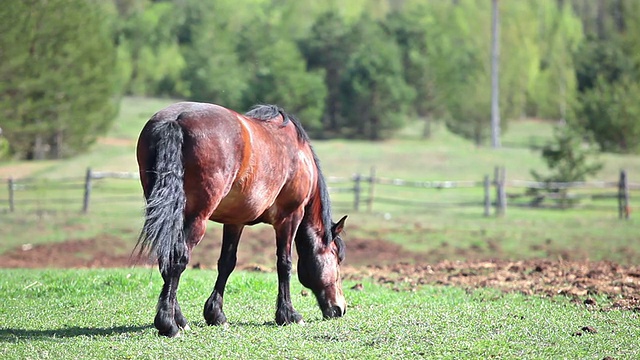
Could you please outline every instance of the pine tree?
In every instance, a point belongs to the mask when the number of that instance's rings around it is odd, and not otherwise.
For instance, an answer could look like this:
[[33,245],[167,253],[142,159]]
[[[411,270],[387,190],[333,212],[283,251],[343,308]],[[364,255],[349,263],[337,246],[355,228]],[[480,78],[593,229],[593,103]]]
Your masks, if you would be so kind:
[[410,111],[410,107],[415,97],[415,90],[406,83],[402,69],[401,52],[399,47],[395,42],[392,36],[384,32],[381,26],[364,15],[354,27],[352,42],[355,48],[348,61],[342,83],[343,98],[344,104],[343,113],[348,127],[353,131],[352,136],[372,140],[379,140],[387,138],[396,130],[403,126]]
[[[530,171],[532,175],[537,181],[549,184],[547,191],[558,193],[560,194],[560,205],[564,207],[573,205],[574,201],[568,198],[567,188],[558,189],[550,185],[550,183],[561,182],[571,182],[584,181],[588,177],[597,174],[603,166],[603,163],[593,159],[597,152],[591,145],[592,141],[586,136],[574,128],[565,125],[561,125],[555,128],[553,141],[545,146],[542,151],[542,156],[551,172],[547,175],[543,175],[534,170]],[[531,189],[528,193],[537,195],[539,191]],[[590,140],[585,142],[585,139]]]
[[3,120],[3,135],[10,144],[10,150],[15,157],[30,159],[59,158],[83,151],[101,134],[105,132],[115,115],[115,51],[108,23],[94,2],[86,0],[5,0],[0,11],[0,98],[0,115]]

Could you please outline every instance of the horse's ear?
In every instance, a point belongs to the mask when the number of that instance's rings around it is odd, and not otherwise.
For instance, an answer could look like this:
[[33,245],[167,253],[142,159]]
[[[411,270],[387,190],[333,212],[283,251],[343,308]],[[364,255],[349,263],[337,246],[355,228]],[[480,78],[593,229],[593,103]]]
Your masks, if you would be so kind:
[[348,216],[346,215],[345,215],[335,224],[332,227],[332,237],[334,238],[340,234],[342,232],[344,228],[344,224]]

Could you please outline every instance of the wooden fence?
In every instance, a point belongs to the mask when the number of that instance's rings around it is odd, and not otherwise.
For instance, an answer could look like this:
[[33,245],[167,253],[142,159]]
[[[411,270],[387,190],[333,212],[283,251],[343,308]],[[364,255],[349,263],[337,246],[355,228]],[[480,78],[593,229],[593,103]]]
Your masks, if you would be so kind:
[[[508,207],[570,209],[584,209],[615,210],[621,219],[628,219],[631,213],[630,192],[640,190],[640,183],[630,183],[625,172],[621,170],[617,181],[599,181],[564,183],[545,183],[522,180],[508,180],[505,169],[496,167],[492,179],[488,174],[477,181],[416,181],[378,176],[373,168],[368,175],[356,174],[351,177],[326,177],[335,204],[358,211],[365,209],[369,212],[378,211],[380,206],[418,207],[440,209],[444,207],[476,207],[486,216],[505,216]],[[137,182],[138,174],[126,172],[103,172],[87,169],[85,176],[52,180],[19,179],[7,178],[7,198],[0,197],[0,212],[14,212],[19,209],[26,211],[70,211],[89,212],[92,204],[103,203],[133,202],[143,204],[141,191]],[[136,180],[135,187],[129,180],[123,185],[115,184],[112,179]]]
[[[640,191],[640,183],[629,183],[625,170],[621,170],[617,181],[561,182],[540,182],[524,180],[507,180],[505,168],[496,167],[492,178],[488,175],[477,181],[413,181],[395,178],[388,178],[376,176],[375,168],[368,175],[356,174],[351,179],[330,177],[328,183],[340,182],[346,184],[351,181],[354,185],[337,189],[331,188],[333,193],[335,189],[344,192],[353,192],[353,209],[358,212],[364,204],[369,212],[373,211],[374,203],[419,207],[442,207],[446,206],[482,208],[484,216],[505,216],[508,206],[536,209],[572,209],[615,210],[620,218],[629,219],[631,212],[630,191]],[[434,203],[417,200],[414,194],[431,190],[460,192],[464,189],[475,189],[470,198],[458,197],[451,201]],[[386,196],[389,192],[381,187],[399,187],[417,189],[408,197],[399,198]]]
[[[118,186],[111,180],[116,179],[138,179],[138,173],[120,172],[104,172],[94,171],[88,168],[84,176],[58,178],[53,180],[28,178],[18,179],[10,178],[6,179],[8,196],[4,199],[0,194],[0,212],[30,211],[35,212],[62,212],[75,211],[88,214],[91,204],[99,202],[108,203],[135,202],[142,203],[143,199],[138,186],[134,191],[131,186]],[[94,189],[98,183],[100,192],[99,196],[94,196]]]

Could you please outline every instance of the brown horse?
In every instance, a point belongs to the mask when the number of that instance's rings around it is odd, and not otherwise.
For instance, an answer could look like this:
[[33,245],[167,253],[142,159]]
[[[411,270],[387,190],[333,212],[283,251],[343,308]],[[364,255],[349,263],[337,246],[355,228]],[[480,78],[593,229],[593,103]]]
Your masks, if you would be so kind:
[[161,335],[172,337],[178,335],[180,329],[188,329],[187,321],[182,313],[176,297],[179,280],[189,261],[192,250],[201,240],[205,232],[207,219],[224,224],[221,254],[218,263],[218,276],[212,293],[205,304],[203,314],[208,325],[222,325],[228,323],[222,307],[226,281],[236,265],[238,244],[244,226],[259,223],[270,223],[275,231],[277,250],[278,293],[275,320],[278,325],[302,322],[302,317],[293,308],[290,295],[290,275],[292,268],[292,242],[294,238],[299,258],[297,270],[300,282],[312,290],[325,318],[340,317],[346,312],[346,304],[341,286],[340,265],[346,249],[340,236],[346,216],[336,223],[332,222],[328,191],[315,154],[310,145],[308,136],[295,118],[274,105],[258,105],[244,115],[214,104],[180,102],[159,111],[147,122],[140,135],[137,146],[137,157],[142,185],[146,201],[145,222],[138,241],[139,255],[147,254],[157,261],[164,283],[158,302],[154,324]]

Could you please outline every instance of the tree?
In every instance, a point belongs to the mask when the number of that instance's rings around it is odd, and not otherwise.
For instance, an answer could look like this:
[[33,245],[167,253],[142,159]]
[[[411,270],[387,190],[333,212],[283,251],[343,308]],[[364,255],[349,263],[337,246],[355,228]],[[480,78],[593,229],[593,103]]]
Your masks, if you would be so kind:
[[[428,24],[427,40],[427,56],[434,75],[436,101],[442,103],[445,111],[443,115],[447,128],[457,134],[474,141],[478,145],[482,144],[490,132],[490,60],[490,7],[476,2],[467,1],[454,4],[446,2],[434,2],[422,8],[423,16]],[[414,11],[421,8],[413,7]]]
[[585,35],[589,38],[604,40],[609,38],[616,33],[624,30],[626,25],[624,17],[628,8],[634,6],[635,0],[592,0],[588,1],[582,0],[568,0],[569,4],[582,21]]
[[603,151],[630,153],[640,153],[640,105],[637,101],[640,97],[640,84],[626,76],[615,82],[608,82],[602,76],[597,80],[594,88],[583,93],[580,97],[581,106],[578,110],[578,123],[593,134],[595,139]]
[[3,136],[2,138],[1,127],[0,129],[0,159],[2,159],[7,156],[9,155],[9,145],[5,138]]
[[323,117],[323,132],[339,133],[342,124],[341,115],[343,106],[340,86],[342,78],[346,68],[346,64],[352,50],[348,41],[349,27],[341,16],[335,11],[328,11],[318,17],[311,28],[309,36],[299,41],[298,45],[310,69],[322,69],[324,73],[324,80],[327,90],[327,95],[325,103],[325,113]]
[[[178,35],[184,55],[186,64],[182,74],[189,90],[184,95],[192,100],[218,103],[240,111],[244,108],[243,97],[249,86],[250,74],[240,60],[237,49],[238,33],[243,25],[243,19],[238,19],[234,14],[233,4],[229,1],[212,1],[190,0],[185,3],[183,11],[186,17],[186,21],[180,29]],[[228,19],[234,19],[239,23],[233,23]]]
[[583,40],[582,23],[567,4],[559,5],[546,1],[535,2],[534,11],[538,14],[540,31],[536,39],[536,44],[539,50],[539,64],[532,72],[532,80],[527,91],[527,102],[526,115],[546,119],[556,119],[564,121],[573,117],[572,110],[577,94],[577,87],[574,56]]
[[[427,53],[435,84],[435,100],[443,104],[445,111],[445,123],[450,130],[466,138],[471,139],[478,145],[482,145],[491,133],[491,1],[460,0],[455,2],[430,2],[421,8],[415,5],[410,8],[414,11],[422,11],[422,15],[428,25],[427,38]],[[533,71],[540,63],[534,36],[539,30],[535,15],[529,2],[500,2],[501,20],[500,40],[501,53],[510,55],[502,58],[500,64],[500,93],[499,102],[501,131],[506,131],[509,120],[521,116],[524,112],[526,101],[526,91],[533,78]],[[420,0],[414,0],[409,4],[416,4]]]
[[499,105],[499,72],[500,26],[499,13],[500,15],[498,0],[492,0],[492,8],[491,55],[491,120],[492,148],[501,148],[500,116]]
[[58,158],[75,154],[86,149],[98,136],[106,131],[115,115],[116,93],[115,51],[109,24],[102,14],[101,8],[92,1],[82,0],[8,0],[3,2],[0,12],[0,100],[0,114],[3,120],[3,135],[9,143],[12,154],[19,158],[33,159]]
[[246,63],[245,68],[253,70],[243,97],[244,109],[259,103],[272,103],[281,105],[286,111],[296,115],[310,134],[316,134],[322,129],[321,120],[324,109],[327,91],[323,79],[325,74],[321,71],[307,71],[306,64],[295,43],[284,40],[276,40],[275,42],[257,50],[255,54],[258,61],[254,63]]
[[353,44],[357,44],[354,52],[349,59],[342,84],[346,125],[350,128],[354,137],[378,140],[386,138],[405,124],[405,119],[410,111],[410,106],[415,96],[415,92],[405,81],[403,76],[400,49],[389,34],[385,33],[380,25],[364,15],[357,24],[352,35]]
[[[448,129],[457,134],[472,140],[478,145],[482,145],[490,133],[491,106],[490,49],[490,21],[491,17],[490,3],[485,4],[469,1],[452,6],[440,6],[436,10],[439,16],[434,20],[433,27],[438,29],[431,34],[429,55],[435,67],[436,79],[439,94],[438,98],[444,103],[447,111],[445,122]],[[501,93],[508,94],[506,90]]]
[[542,155],[551,173],[545,176],[533,170],[531,172],[533,176],[537,181],[551,182],[569,182],[584,181],[588,177],[596,174],[603,167],[602,163],[591,160],[598,152],[593,147],[590,140],[585,142],[585,138],[590,139],[584,133],[570,126],[560,125],[555,128],[553,141],[543,148]]
[[[592,159],[598,153],[591,145],[591,141],[584,142],[584,138],[589,139],[584,133],[570,126],[562,125],[555,128],[553,141],[542,149],[542,156],[551,172],[547,175],[543,175],[533,170],[530,172],[536,181],[548,183],[559,182],[571,182],[584,181],[588,177],[597,174],[603,166],[601,162]],[[560,200],[562,206],[572,205],[572,201],[567,198],[567,188],[559,189],[549,186],[548,191],[560,193],[561,197]],[[530,193],[536,194],[538,192],[533,189]]]
[[405,82],[415,90],[416,95],[411,106],[413,111],[424,121],[423,138],[429,138],[431,134],[431,124],[434,118],[442,115],[443,108],[440,102],[435,100],[437,95],[434,72],[428,52],[429,47],[428,38],[431,29],[423,14],[430,13],[424,8],[428,5],[423,2],[419,2],[412,8],[399,9],[389,14],[383,24],[394,37],[401,50],[402,64]]
[[[640,108],[637,103],[637,99],[640,95],[640,57],[638,53],[640,49],[637,20],[640,16],[640,5],[636,2],[620,1],[617,6],[599,8],[603,23],[598,27],[597,36],[591,36],[582,45],[576,55],[576,72],[579,94],[576,106],[576,124],[582,126],[592,134],[603,151],[634,153],[640,152]],[[614,26],[605,26],[610,18],[617,19]],[[618,16],[609,12],[617,13],[620,9],[624,10]],[[605,31],[613,27],[614,31]]]
[[185,82],[181,75],[186,66],[184,55],[179,46],[177,32],[185,21],[184,9],[171,2],[152,2],[139,4],[125,8],[122,3],[120,8],[122,12],[116,37],[118,44],[118,52],[119,62],[127,66],[123,68],[127,79],[124,90],[128,94],[149,96],[154,95],[185,96],[187,92]]
[[305,127],[307,131],[314,135],[322,129],[321,120],[324,109],[327,90],[323,80],[325,73],[321,70],[308,70],[306,62],[299,49],[295,38],[289,34],[289,24],[281,20],[284,13],[291,10],[287,7],[279,7],[277,2],[273,4],[266,4],[258,11],[243,25],[237,40],[237,54],[241,60],[242,68],[248,76],[247,85],[242,97],[242,107],[246,109],[258,103],[274,103],[280,105],[287,111],[296,115]]
[[609,83],[614,83],[620,80],[624,74],[633,74],[635,65],[631,57],[627,56],[619,39],[602,41],[604,40],[590,39],[583,43],[575,54],[576,64],[576,74],[578,90],[581,94],[594,89],[599,81],[603,81]]

